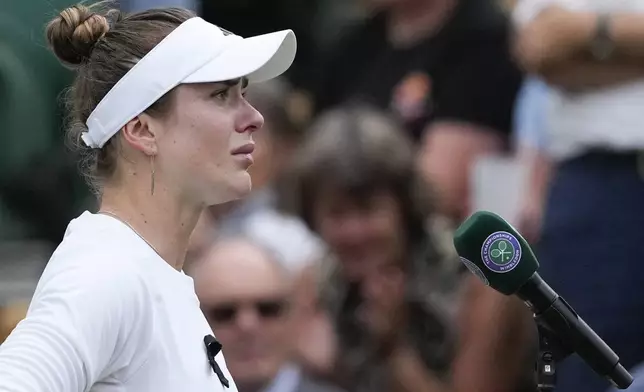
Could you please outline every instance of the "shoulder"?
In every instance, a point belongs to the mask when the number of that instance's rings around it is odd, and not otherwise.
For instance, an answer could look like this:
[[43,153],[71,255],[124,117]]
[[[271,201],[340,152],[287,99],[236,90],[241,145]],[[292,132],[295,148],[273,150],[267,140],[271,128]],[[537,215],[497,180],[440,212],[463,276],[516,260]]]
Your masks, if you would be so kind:
[[[19,368],[29,373],[37,373],[44,385],[49,385],[53,379],[64,385],[64,390],[81,390],[76,385],[91,385],[104,377],[123,371],[125,375],[148,358],[154,325],[153,298],[150,294],[149,284],[144,278],[144,268],[137,268],[137,243],[128,244],[128,232],[105,218],[84,214],[70,224],[63,240],[52,256],[41,277],[25,317],[3,345],[3,353],[8,361],[13,361],[14,368],[9,368],[8,372],[17,374]],[[34,346],[38,351],[38,355],[44,362],[33,363],[30,356]]]
[[136,263],[131,263],[135,259],[148,256],[148,250],[130,229],[123,224],[110,217],[98,214],[93,214],[86,212],[69,223],[63,239],[52,255],[48,264],[53,269],[72,269],[91,273],[91,270],[108,270],[130,272],[136,271]]
[[[154,302],[154,289],[146,275],[140,260],[144,255],[137,243],[130,238],[129,233],[107,217],[91,215],[82,216],[71,222],[63,240],[50,259],[39,281],[26,318],[30,323],[56,330],[60,329],[82,354],[83,362],[92,367],[92,372],[107,366],[109,371],[115,371],[131,361],[135,364],[144,359],[151,337],[146,334],[152,330]],[[132,338],[137,344],[128,343]]]
[[127,233],[107,218],[86,213],[70,223],[63,240],[51,257],[39,281],[34,298],[35,303],[53,297],[64,297],[70,301],[75,299],[85,302],[108,307],[126,305],[131,306],[140,305],[136,302],[145,301],[146,291],[146,283],[137,259],[143,257],[136,244],[131,243]]

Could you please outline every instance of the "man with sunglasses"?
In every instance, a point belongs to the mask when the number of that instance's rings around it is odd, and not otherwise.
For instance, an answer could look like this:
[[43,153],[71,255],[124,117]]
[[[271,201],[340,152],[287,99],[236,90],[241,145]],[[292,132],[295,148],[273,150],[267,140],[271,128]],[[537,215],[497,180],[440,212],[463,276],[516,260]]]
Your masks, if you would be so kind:
[[225,352],[227,366],[234,378],[239,392],[339,392],[333,388],[317,383],[306,376],[300,367],[290,361],[294,346],[295,325],[292,304],[294,297],[294,282],[291,275],[278,259],[278,254],[247,238],[238,237],[222,240],[211,245],[192,266],[189,272],[195,279],[195,289],[203,311]]

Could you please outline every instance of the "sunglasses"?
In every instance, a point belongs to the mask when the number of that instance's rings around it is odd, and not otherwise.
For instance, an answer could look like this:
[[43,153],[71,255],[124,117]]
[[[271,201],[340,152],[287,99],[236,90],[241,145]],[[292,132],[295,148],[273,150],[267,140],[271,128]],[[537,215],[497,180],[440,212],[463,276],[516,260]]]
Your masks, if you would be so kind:
[[[236,319],[237,315],[242,308],[249,305],[243,304],[228,303],[230,304],[223,304],[203,309],[204,313],[209,320],[219,323],[229,323]],[[283,300],[268,300],[264,301],[260,301],[250,304],[261,318],[267,320],[280,318],[285,313],[288,307],[287,301]]]

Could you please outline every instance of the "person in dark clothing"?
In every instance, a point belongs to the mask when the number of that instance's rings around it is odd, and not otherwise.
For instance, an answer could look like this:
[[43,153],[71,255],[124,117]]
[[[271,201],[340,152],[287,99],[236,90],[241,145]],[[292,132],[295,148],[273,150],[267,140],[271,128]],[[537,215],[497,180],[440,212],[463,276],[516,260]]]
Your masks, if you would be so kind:
[[354,100],[389,111],[400,120],[416,142],[421,144],[420,163],[425,174],[437,187],[441,212],[458,221],[468,214],[468,181],[471,162],[480,155],[504,150],[511,126],[512,108],[522,77],[509,52],[509,21],[495,1],[423,0],[369,0],[374,12],[372,16],[346,32],[332,50],[324,55],[309,87],[316,114]]
[[399,0],[378,12],[348,33],[327,57],[320,75],[312,90],[317,112],[350,100],[363,100],[378,107],[391,110],[405,121],[412,135],[418,139],[422,134],[426,124],[435,119],[454,118],[508,133],[510,128],[510,112],[521,77],[508,54],[508,35],[507,22],[501,12],[488,1],[464,2],[423,0],[430,15],[441,13],[438,6],[430,3],[445,3],[442,18],[435,17],[435,28],[408,42],[395,42],[405,38],[395,38],[394,11],[412,0]]

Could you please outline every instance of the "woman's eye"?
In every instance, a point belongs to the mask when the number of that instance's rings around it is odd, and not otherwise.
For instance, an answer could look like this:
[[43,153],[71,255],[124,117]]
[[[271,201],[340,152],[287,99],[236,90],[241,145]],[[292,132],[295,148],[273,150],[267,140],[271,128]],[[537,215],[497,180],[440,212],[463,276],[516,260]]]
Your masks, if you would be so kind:
[[211,97],[223,100],[225,100],[228,98],[229,92],[230,89],[226,89],[224,90],[216,91],[211,94]]

